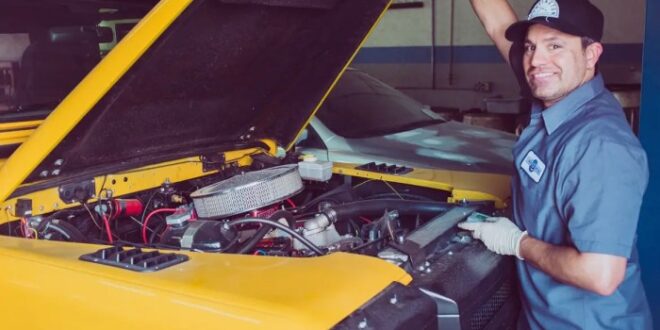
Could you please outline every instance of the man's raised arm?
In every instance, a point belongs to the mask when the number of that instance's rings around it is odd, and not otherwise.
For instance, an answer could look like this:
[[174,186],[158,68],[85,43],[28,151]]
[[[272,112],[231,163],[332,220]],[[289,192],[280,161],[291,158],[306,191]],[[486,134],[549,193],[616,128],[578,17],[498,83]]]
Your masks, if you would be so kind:
[[471,3],[475,12],[476,13],[490,38],[491,38],[502,55],[507,62],[509,61],[509,51],[513,43],[505,38],[505,32],[507,28],[518,20],[516,15],[509,3],[505,0],[471,0]]

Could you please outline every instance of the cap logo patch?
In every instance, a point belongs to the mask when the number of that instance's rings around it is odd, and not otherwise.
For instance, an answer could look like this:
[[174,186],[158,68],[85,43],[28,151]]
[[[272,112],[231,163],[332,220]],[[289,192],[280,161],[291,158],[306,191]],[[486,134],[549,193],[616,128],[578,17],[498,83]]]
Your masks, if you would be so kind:
[[531,20],[538,17],[545,17],[545,18],[549,17],[559,19],[559,7],[558,3],[554,0],[539,0],[534,6],[529,15],[527,20]]

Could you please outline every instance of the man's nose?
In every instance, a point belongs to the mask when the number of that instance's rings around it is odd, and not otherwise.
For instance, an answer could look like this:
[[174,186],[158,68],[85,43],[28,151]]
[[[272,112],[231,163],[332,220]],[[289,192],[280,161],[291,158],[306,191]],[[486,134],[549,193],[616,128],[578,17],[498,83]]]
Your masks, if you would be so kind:
[[530,63],[532,67],[538,67],[542,66],[547,63],[547,53],[540,48],[536,48],[530,55]]

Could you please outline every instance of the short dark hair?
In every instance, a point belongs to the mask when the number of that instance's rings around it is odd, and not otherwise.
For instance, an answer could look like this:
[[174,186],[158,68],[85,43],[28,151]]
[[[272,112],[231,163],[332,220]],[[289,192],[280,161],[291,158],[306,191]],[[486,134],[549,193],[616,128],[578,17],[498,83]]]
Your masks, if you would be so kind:
[[585,49],[590,45],[597,42],[593,39],[589,37],[583,36],[582,35],[581,40],[582,48]]

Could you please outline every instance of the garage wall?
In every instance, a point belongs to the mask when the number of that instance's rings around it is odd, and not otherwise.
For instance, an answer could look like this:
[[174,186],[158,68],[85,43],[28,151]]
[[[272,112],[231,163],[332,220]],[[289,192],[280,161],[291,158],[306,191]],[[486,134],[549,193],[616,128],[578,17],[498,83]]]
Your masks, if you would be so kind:
[[[472,9],[468,0],[422,0],[420,8],[391,9],[358,55],[353,65],[391,84],[423,102],[433,106],[456,107],[464,110],[475,107],[481,108],[485,97],[500,95],[507,97],[517,95],[518,87],[511,72],[484,31]],[[606,50],[602,60],[601,70],[609,84],[639,84],[641,79],[641,59],[645,12],[644,0],[613,1],[609,0],[591,0],[604,12],[606,19],[604,42]],[[534,0],[509,0],[520,17],[525,17]]]

